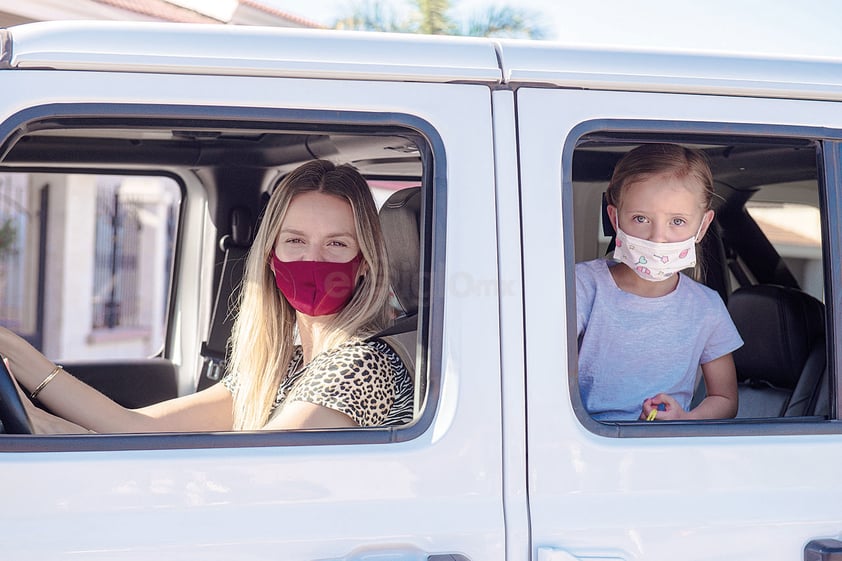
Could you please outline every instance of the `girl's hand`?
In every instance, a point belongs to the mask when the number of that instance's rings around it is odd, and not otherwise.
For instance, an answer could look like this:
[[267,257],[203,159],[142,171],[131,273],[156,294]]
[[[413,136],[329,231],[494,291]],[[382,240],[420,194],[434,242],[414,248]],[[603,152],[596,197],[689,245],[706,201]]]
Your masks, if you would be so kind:
[[653,397],[644,400],[640,417],[640,420],[677,420],[686,418],[687,413],[670,394],[661,393]]

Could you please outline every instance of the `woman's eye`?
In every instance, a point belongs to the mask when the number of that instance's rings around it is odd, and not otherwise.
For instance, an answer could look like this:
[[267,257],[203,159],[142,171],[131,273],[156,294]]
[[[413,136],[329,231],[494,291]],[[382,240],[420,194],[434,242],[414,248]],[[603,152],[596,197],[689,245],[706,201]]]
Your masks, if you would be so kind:
[[332,247],[347,247],[347,244],[343,242],[336,240],[332,241],[327,244]]
[[295,244],[304,243],[302,239],[298,238],[290,238],[286,240],[286,243],[293,244]]

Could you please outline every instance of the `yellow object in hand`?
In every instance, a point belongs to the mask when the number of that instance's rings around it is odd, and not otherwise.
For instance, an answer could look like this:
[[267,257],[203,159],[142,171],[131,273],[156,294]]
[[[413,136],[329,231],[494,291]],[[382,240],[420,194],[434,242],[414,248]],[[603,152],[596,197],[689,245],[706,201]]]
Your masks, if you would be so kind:
[[646,419],[646,421],[652,421],[656,419],[657,414],[658,410],[656,409],[652,409],[648,415]]

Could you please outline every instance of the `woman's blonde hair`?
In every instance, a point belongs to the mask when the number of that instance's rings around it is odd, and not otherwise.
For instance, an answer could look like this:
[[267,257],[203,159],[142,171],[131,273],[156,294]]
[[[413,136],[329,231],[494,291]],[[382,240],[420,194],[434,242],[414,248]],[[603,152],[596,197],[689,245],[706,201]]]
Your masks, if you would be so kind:
[[314,160],[298,167],[285,177],[271,196],[247,259],[231,341],[231,353],[227,370],[236,373],[238,381],[233,393],[234,428],[240,430],[258,429],[265,425],[279,385],[285,375],[294,350],[295,332],[295,311],[277,289],[270,261],[288,207],[295,196],[305,192],[320,192],[336,196],[348,201],[353,211],[357,238],[364,264],[360,268],[365,272],[350,301],[331,321],[326,330],[327,335],[313,351],[314,355],[343,343],[354,337],[364,338],[379,331],[388,321],[389,280],[387,256],[376,208],[369,188],[363,177],[350,165],[337,165],[325,160]]

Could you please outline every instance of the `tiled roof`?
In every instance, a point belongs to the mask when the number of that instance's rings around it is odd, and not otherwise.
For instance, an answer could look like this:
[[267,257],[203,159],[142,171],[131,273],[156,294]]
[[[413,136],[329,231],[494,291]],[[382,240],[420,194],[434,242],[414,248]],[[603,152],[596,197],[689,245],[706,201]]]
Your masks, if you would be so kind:
[[289,13],[263,4],[252,0],[239,0],[240,4],[288,20],[304,27],[317,28],[323,28],[324,26],[316,22]]
[[183,7],[178,6],[164,0],[94,0],[95,2],[166,21],[188,23],[225,23],[216,19]]
[[[188,23],[228,23],[187,8],[179,6],[165,0],[94,0],[95,2],[165,21]],[[239,4],[288,21],[302,27],[323,28],[321,24],[260,3],[253,0],[239,0]]]

